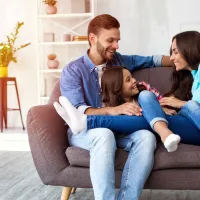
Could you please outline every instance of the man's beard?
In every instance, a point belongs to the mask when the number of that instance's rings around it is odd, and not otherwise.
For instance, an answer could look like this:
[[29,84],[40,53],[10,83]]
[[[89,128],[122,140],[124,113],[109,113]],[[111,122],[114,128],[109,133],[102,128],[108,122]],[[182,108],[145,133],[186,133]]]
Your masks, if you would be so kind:
[[111,57],[106,56],[107,49],[106,49],[101,45],[99,41],[97,41],[97,51],[102,58],[102,59],[106,61],[111,60],[112,60],[113,56]]

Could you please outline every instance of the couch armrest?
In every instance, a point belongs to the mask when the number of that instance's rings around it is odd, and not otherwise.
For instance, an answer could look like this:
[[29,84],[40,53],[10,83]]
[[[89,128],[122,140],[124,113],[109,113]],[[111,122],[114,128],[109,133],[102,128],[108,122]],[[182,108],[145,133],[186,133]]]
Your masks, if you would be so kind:
[[64,125],[65,123],[61,117],[57,114],[52,104],[43,105],[32,107],[29,111],[27,115],[27,127],[30,147],[34,162],[39,175],[44,184],[48,184],[59,172],[66,168],[69,164],[65,152],[68,146],[67,133],[67,129],[68,127]]

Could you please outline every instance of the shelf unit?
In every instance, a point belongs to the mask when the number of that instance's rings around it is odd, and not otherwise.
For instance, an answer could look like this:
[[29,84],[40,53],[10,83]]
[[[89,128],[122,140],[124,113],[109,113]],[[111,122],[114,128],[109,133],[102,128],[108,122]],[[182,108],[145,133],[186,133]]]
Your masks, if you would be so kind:
[[69,45],[82,45],[83,44],[84,45],[89,43],[86,41],[70,41],[68,42],[41,42],[40,41],[39,46],[48,46],[49,45],[54,46]]
[[[58,0],[56,5],[58,10],[56,14],[45,14],[45,4],[40,0],[38,0],[38,40],[37,44],[38,48],[38,54],[37,58],[38,62],[37,72],[38,80],[38,104],[46,104],[48,101],[52,90],[55,83],[59,78],[63,68],[66,64],[75,59],[81,56],[85,53],[89,46],[88,41],[67,41],[63,39],[64,34],[70,34],[72,40],[72,36],[87,36],[87,28],[89,21],[95,16],[96,6],[96,0]],[[56,54],[56,58],[59,62],[59,67],[56,69],[49,69],[47,65],[48,60],[47,56],[50,54]],[[85,12],[85,1],[89,2],[90,6],[89,8],[89,12]],[[45,36],[48,35],[48,37]]]

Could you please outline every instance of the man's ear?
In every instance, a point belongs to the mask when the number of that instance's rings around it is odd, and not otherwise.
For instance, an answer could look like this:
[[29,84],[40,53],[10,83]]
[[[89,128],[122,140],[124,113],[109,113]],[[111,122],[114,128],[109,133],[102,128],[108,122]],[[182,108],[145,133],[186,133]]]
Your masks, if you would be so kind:
[[90,33],[89,36],[89,40],[91,44],[92,45],[96,45],[97,41],[97,37],[94,33]]

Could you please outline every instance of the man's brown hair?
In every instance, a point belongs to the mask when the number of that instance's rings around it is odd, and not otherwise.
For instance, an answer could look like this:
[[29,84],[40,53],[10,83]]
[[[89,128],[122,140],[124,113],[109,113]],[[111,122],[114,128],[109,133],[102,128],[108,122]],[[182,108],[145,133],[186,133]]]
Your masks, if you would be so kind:
[[[115,28],[119,29],[120,28],[120,24],[118,20],[112,16],[107,14],[101,14],[103,15],[99,15],[92,19],[88,26],[88,40],[89,38],[89,34],[92,33],[93,33],[98,36],[100,31],[103,29],[109,30],[110,29]],[[90,40],[89,43],[91,46]]]

